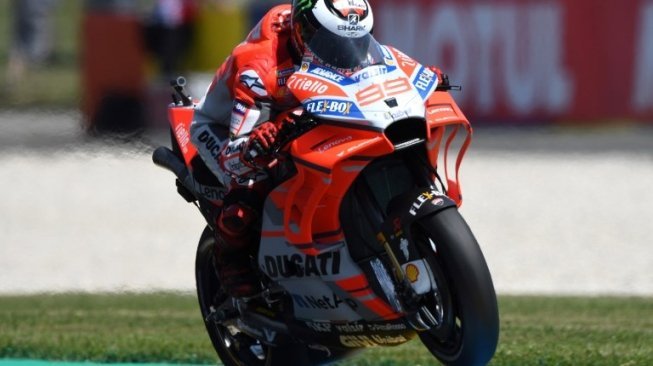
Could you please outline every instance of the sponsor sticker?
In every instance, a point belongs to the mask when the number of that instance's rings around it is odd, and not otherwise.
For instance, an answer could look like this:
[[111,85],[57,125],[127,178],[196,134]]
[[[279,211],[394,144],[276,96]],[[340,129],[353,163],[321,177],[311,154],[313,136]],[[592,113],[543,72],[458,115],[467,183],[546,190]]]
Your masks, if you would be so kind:
[[335,325],[335,327],[339,332],[348,333],[356,333],[363,332],[364,328],[364,324],[347,323],[349,324]]
[[368,336],[362,335],[341,335],[339,338],[342,345],[346,347],[356,348],[369,347],[374,347],[378,345],[378,344],[372,341]]
[[400,335],[393,336],[385,335],[373,335],[369,336],[365,335],[343,335],[339,338],[341,344],[346,347],[356,348],[367,347],[374,347],[378,345],[397,345],[409,341],[404,336]]
[[320,145],[316,148],[313,150],[320,153],[324,153],[329,150],[339,145],[349,142],[353,140],[353,138],[350,134],[349,136],[339,137],[337,137],[326,142]]
[[233,108],[233,112],[240,115],[244,116],[246,113],[249,107],[244,103],[242,101],[236,100],[234,102]]
[[455,113],[455,112],[451,106],[442,106],[438,107],[430,108],[428,110],[428,114],[430,115],[437,114],[441,114],[439,113],[446,114]]
[[257,73],[253,70],[246,70],[241,73],[239,80],[244,85],[257,95],[264,97],[268,95],[267,91],[261,79]]
[[358,24],[360,20],[360,15],[356,14],[349,14],[348,17],[348,21],[349,25],[358,25]]
[[240,153],[243,149],[247,141],[247,140],[242,139],[244,140],[239,140],[234,144],[228,144],[223,153],[224,156],[226,157],[230,156],[234,154],[240,154]]
[[305,105],[306,111],[313,114],[327,114],[325,113],[333,114],[348,115],[350,114],[353,103],[349,102],[329,100],[321,100],[319,101],[310,102]]
[[317,76],[323,77],[331,81],[338,83],[342,82],[345,78],[345,76],[339,74],[333,71],[319,67],[315,67],[309,71],[310,74],[319,75]]
[[331,332],[332,330],[332,325],[331,323],[323,322],[306,322],[305,324],[310,328],[315,331],[318,332]]
[[343,31],[352,32],[355,34],[358,32],[362,32],[366,30],[366,27],[362,25],[338,25],[337,28],[339,31]]
[[294,73],[296,69],[292,68],[288,68],[277,71],[277,85],[282,87],[286,85],[288,77]]
[[435,72],[434,72],[428,68],[422,66],[418,74],[414,80],[413,84],[418,91],[423,100],[427,98],[428,93],[432,88],[437,79]]
[[443,206],[444,204],[445,203],[443,198],[439,197],[438,197],[431,201],[431,203],[432,205],[437,206]]
[[317,94],[322,94],[326,93],[329,88],[325,83],[319,80],[312,77],[308,77],[300,76],[301,77],[291,78],[290,82],[287,84],[289,88],[300,91],[308,91]]
[[216,136],[214,135],[207,129],[201,132],[197,138],[201,145],[200,145],[204,150],[210,152],[211,156],[217,159],[220,153],[221,146]]
[[197,183],[195,186],[196,191],[200,194],[205,198],[214,201],[222,201],[226,195],[226,191],[224,188],[212,186],[208,186]]
[[368,324],[368,329],[371,331],[395,331],[404,330],[406,329],[406,325],[401,323],[397,323],[393,324],[389,323],[387,324]]
[[405,270],[406,276],[411,283],[413,283],[417,282],[419,278],[420,272],[417,266],[411,263],[406,266]]
[[338,116],[343,117],[356,118],[360,119],[364,118],[361,111],[356,106],[353,102],[338,100],[323,99],[319,100],[315,100],[305,103],[304,107],[306,111],[312,114],[317,115]]
[[381,345],[394,345],[404,343],[408,341],[404,336],[400,335],[393,336],[385,335],[372,335],[371,337],[373,341]]
[[357,303],[351,299],[342,299],[334,293],[330,295],[317,296],[309,295],[292,294],[294,304],[300,308],[324,310],[331,310],[338,309],[342,306],[348,306],[352,309],[357,309],[358,307]]
[[410,282],[411,286],[417,294],[424,294],[431,291],[433,283],[432,282],[432,278],[426,264],[424,260],[416,260],[402,265],[402,268],[407,278]]
[[184,153],[188,153],[188,145],[190,142],[191,138],[189,133],[186,127],[182,125],[177,125],[175,129],[175,134],[180,147]]
[[264,257],[265,270],[268,276],[272,278],[283,278],[336,275],[340,273],[341,269],[341,255],[339,251],[325,252],[315,256],[303,254],[268,256]]
[[419,209],[423,206],[425,202],[432,200],[436,197],[436,192],[432,191],[427,191],[429,192],[424,192],[418,196],[418,197],[409,210],[409,212],[412,216],[416,216]]
[[387,74],[388,73],[388,69],[384,66],[376,66],[378,67],[373,67],[362,70],[351,76],[351,78],[357,81],[365,80],[371,78],[378,76]]

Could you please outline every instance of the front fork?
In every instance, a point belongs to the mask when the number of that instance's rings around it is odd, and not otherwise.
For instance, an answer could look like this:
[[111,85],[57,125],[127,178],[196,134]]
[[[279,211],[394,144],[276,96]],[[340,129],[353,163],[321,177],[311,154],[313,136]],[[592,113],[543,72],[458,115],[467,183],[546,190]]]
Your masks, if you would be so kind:
[[423,331],[440,326],[443,320],[442,309],[434,309],[435,313],[423,304],[426,296],[436,296],[436,302],[439,294],[435,277],[429,264],[420,253],[411,234],[413,226],[420,219],[434,214],[448,207],[456,207],[456,203],[448,197],[433,188],[421,188],[406,194],[400,205],[388,215],[377,236],[378,243],[383,247],[389,258],[398,296],[407,314],[406,317],[410,325],[417,331]]

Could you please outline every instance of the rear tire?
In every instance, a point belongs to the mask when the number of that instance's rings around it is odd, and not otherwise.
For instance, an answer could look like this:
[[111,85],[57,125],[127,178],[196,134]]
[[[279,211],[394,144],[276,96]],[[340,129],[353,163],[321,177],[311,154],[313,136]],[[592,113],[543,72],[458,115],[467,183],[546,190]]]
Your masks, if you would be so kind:
[[[200,310],[209,336],[218,356],[225,366],[285,366],[289,365],[306,366],[323,363],[321,362],[311,363],[310,359],[325,359],[321,352],[309,349],[306,345],[298,344],[293,344],[277,347],[267,346],[242,333],[233,334],[225,327],[207,318],[211,312],[211,306],[218,305],[215,301],[223,301],[227,297],[222,294],[220,282],[216,271],[214,259],[214,251],[215,241],[214,232],[207,226],[203,232],[198,245],[196,257],[196,286]],[[250,349],[251,344],[260,348],[262,358],[258,358]],[[348,350],[342,354],[347,354],[352,351]],[[334,355],[340,354],[334,351]]]
[[215,267],[214,254],[215,240],[214,233],[208,225],[203,232],[198,245],[195,264],[196,286],[200,311],[213,346],[218,356],[225,366],[241,366],[245,365],[262,366],[267,366],[266,360],[269,354],[268,347],[261,345],[261,349],[264,359],[260,359],[247,347],[240,347],[246,341],[256,343],[254,339],[241,333],[233,334],[225,327],[217,324],[212,320],[207,320],[211,312],[211,307],[216,306],[227,298],[222,292],[220,283]]
[[438,296],[434,296],[430,303],[432,312],[440,311],[442,322],[438,327],[419,334],[421,341],[437,359],[447,365],[486,365],[495,353],[499,335],[499,319],[497,301],[490,273],[480,248],[469,227],[455,208],[449,208],[418,221],[413,230],[413,237],[420,251],[430,264],[438,287]]

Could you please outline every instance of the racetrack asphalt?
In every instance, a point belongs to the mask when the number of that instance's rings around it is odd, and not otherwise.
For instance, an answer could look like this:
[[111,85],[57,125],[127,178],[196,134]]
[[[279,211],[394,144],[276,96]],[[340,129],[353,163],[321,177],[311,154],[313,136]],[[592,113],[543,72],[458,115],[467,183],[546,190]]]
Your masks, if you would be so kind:
[[[137,141],[92,138],[81,133],[78,112],[6,111],[0,113],[0,259],[0,294],[76,291],[194,291],[193,265],[196,244],[203,227],[202,217],[175,192],[173,175],[151,164],[150,154],[154,144],[165,141],[163,132],[149,133]],[[592,128],[517,127],[513,128],[484,127],[477,124],[473,144],[462,166],[461,177],[465,202],[461,210],[481,245],[492,273],[496,289],[501,294],[653,295],[653,240],[650,232],[653,215],[653,127],[631,126]]]

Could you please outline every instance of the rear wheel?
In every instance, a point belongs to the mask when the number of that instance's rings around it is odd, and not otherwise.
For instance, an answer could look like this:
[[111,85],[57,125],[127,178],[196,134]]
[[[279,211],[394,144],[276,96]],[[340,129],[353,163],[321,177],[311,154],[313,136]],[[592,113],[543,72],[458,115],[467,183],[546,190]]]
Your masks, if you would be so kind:
[[214,253],[215,240],[213,231],[208,227],[206,227],[199,241],[196,257],[196,283],[199,305],[206,329],[218,356],[225,366],[240,366],[244,365],[261,366],[266,366],[269,353],[268,347],[243,333],[237,332],[219,324],[209,318],[212,306],[217,306],[228,297],[222,292],[219,279],[215,268]]
[[[276,347],[268,346],[232,327],[226,327],[210,319],[212,306],[217,306],[228,298],[222,291],[215,267],[214,254],[215,239],[213,231],[208,227],[206,227],[199,241],[196,258],[196,283],[199,305],[206,329],[216,352],[225,366],[284,366],[288,365],[305,366],[322,363],[321,361],[311,362],[311,359],[328,361],[330,357],[326,357],[318,351],[309,349],[306,345],[298,344]],[[333,351],[333,358],[341,354]],[[340,353],[344,355],[352,351],[348,350]]]
[[419,334],[420,338],[423,343],[436,358],[447,365],[486,365],[493,356],[498,342],[499,324],[497,301],[490,273],[479,246],[468,226],[455,208],[449,208],[418,221],[413,230],[413,238],[422,254],[430,264],[438,290],[425,301],[425,305],[438,321],[439,325]]

